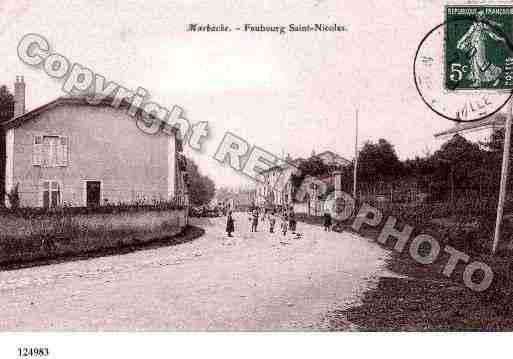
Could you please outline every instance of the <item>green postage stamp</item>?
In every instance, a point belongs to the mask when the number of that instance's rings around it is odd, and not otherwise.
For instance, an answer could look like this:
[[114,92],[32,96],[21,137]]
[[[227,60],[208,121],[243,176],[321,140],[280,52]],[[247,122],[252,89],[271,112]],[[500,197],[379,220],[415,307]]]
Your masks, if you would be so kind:
[[513,26],[513,6],[446,5],[445,10],[444,61],[444,82],[446,90],[476,90],[480,89],[493,90],[506,90],[513,89],[513,50],[512,40]]

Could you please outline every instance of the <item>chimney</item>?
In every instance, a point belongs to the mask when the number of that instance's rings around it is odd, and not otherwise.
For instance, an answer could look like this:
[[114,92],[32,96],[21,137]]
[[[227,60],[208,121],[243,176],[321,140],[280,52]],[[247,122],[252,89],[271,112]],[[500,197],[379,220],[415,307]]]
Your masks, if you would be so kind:
[[14,117],[17,117],[25,113],[25,84],[23,76],[16,76],[16,81],[14,85],[14,98],[15,102],[14,107]]

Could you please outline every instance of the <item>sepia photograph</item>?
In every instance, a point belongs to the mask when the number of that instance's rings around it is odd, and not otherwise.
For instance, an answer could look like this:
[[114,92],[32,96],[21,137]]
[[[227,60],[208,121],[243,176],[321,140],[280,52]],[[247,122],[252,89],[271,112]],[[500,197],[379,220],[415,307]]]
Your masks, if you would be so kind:
[[2,0],[0,7],[0,219],[0,358],[127,358],[181,356],[193,357],[336,356],[344,346],[349,356],[407,356],[430,343],[458,356],[500,355],[513,331],[513,191],[512,171],[513,73],[513,3],[509,1],[461,0],[355,1],[335,0],[215,1],[193,0],[58,1]]

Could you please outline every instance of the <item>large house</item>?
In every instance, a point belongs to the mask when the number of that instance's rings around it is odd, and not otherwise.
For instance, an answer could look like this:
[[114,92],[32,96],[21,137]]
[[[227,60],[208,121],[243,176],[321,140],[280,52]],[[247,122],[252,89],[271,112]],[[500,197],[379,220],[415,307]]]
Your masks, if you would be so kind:
[[284,164],[274,166],[260,173],[262,182],[258,183],[256,189],[255,204],[259,206],[287,206],[292,203],[293,189],[293,175],[300,175],[300,172],[298,168],[299,163],[298,159],[293,161],[288,157],[283,163]]
[[[280,165],[274,166],[261,172],[261,182],[258,183],[256,189],[256,204],[260,206],[281,206],[283,207],[294,206],[297,212],[304,212],[310,214],[316,214],[320,213],[322,206],[322,200],[320,197],[319,189],[314,185],[309,186],[308,191],[303,202],[299,203],[295,202],[293,197],[296,189],[293,177],[302,175],[299,167],[305,159],[301,158],[293,159],[287,155]],[[314,158],[318,158],[327,166],[338,168],[348,166],[351,162],[335,153],[331,151],[325,151],[319,154],[312,153],[310,159]],[[330,173],[327,173],[317,179],[324,182],[328,186],[334,186],[335,182],[334,176]]]
[[6,156],[5,189],[8,194],[17,189],[21,206],[31,207],[88,206],[123,203],[148,203],[174,200],[183,204],[187,201],[185,181],[185,161],[181,154],[181,144],[176,137],[176,130],[171,135],[161,132],[150,135],[138,129],[134,119],[127,114],[124,107],[115,108],[106,103],[91,105],[82,97],[62,97],[30,111],[25,112],[25,83],[20,76],[15,82],[15,110],[13,119],[3,124],[6,138]]

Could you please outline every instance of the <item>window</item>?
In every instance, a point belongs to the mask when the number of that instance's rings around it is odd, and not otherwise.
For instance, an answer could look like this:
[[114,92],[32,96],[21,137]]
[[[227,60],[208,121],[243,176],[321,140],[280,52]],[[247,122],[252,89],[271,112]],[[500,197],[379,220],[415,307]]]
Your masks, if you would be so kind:
[[33,166],[52,167],[67,166],[69,159],[69,138],[62,136],[34,136],[33,155]]
[[56,207],[60,205],[61,197],[61,193],[60,186],[59,182],[55,181],[43,181],[43,208],[52,208]]

